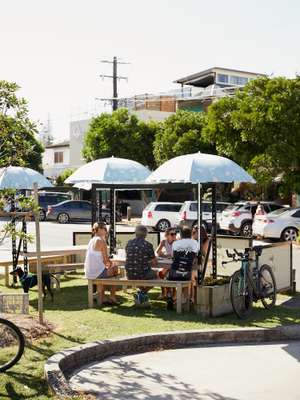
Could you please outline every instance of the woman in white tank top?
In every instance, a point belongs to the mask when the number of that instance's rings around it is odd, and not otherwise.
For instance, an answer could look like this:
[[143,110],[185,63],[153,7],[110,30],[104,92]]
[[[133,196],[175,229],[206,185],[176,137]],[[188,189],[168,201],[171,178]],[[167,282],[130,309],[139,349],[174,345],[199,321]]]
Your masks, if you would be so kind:
[[[88,279],[95,279],[99,278],[103,279],[111,277],[117,275],[118,272],[117,267],[113,266],[111,261],[108,256],[106,240],[107,228],[105,223],[96,223],[93,225],[92,232],[93,236],[88,245],[84,266],[85,272],[85,277]],[[111,295],[108,300],[104,298],[105,293],[104,292],[103,285],[98,284],[98,291],[100,303],[107,304],[116,304],[117,302],[115,295],[116,288],[113,285],[110,290]]]

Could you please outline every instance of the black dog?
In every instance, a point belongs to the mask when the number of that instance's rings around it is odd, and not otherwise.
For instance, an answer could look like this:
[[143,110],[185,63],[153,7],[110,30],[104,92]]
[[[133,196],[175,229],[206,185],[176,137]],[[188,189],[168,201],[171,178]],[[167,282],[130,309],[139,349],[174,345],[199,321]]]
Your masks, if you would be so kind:
[[[25,274],[25,273],[22,268],[18,266],[17,268],[13,270],[10,274],[12,275],[16,275],[18,276],[23,289],[24,293],[28,293],[30,288],[31,288],[37,285],[37,275],[29,273]],[[47,273],[42,275],[42,285],[44,297],[45,298],[47,293],[46,290],[46,287],[49,292],[51,297],[52,302],[54,298],[54,297],[53,293],[51,289],[51,276],[55,278],[57,281],[57,278],[52,274]]]

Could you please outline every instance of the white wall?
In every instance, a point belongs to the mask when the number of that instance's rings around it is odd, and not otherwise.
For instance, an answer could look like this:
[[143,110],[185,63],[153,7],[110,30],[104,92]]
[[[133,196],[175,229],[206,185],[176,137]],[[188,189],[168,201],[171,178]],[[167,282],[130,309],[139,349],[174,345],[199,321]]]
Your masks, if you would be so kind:
[[[70,150],[69,146],[64,146],[60,147],[55,147],[45,148],[45,151],[43,155],[43,159],[42,166],[43,164],[44,175],[51,178],[55,178],[64,170],[68,168],[70,168]],[[54,163],[54,154],[57,152],[63,152],[63,162],[61,163]]]
[[81,120],[77,121],[72,121],[70,124],[70,164],[72,168],[76,168],[86,163],[81,155],[82,151],[84,139],[84,136],[88,129],[91,120]]

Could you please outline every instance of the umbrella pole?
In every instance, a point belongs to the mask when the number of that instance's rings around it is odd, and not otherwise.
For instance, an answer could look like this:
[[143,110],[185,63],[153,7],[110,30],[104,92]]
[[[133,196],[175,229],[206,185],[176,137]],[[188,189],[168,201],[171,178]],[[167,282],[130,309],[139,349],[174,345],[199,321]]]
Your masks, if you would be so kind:
[[212,186],[212,226],[211,230],[212,250],[212,275],[215,280],[217,277],[217,222],[216,201],[216,186],[214,183]]
[[[34,213],[35,220],[36,240],[36,244],[37,266],[37,270],[38,292],[38,307],[39,319],[39,323],[42,324],[44,323],[43,318],[43,297],[42,280],[42,276],[41,253],[40,233],[39,214],[39,210],[37,209]],[[33,187],[34,191],[34,197],[35,203],[37,206],[38,202],[38,188],[37,183],[34,183]]]
[[95,184],[92,184],[92,191],[91,195],[92,203],[92,215],[91,221],[92,227],[96,221],[96,188]]

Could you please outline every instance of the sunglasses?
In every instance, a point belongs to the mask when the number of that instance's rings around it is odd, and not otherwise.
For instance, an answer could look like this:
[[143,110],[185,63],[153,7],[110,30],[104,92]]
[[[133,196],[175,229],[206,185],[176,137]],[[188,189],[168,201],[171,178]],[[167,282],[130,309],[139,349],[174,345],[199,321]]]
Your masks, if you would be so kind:
[[169,233],[170,236],[176,236],[176,232],[172,232],[174,233]]

